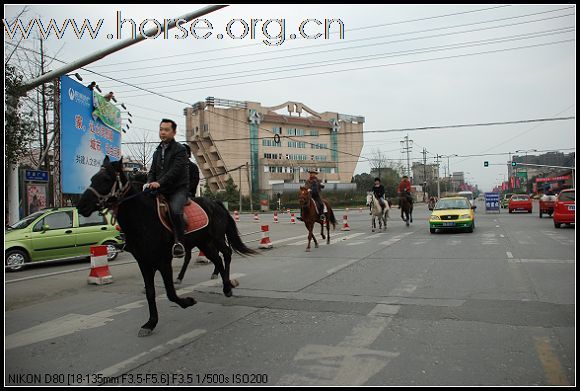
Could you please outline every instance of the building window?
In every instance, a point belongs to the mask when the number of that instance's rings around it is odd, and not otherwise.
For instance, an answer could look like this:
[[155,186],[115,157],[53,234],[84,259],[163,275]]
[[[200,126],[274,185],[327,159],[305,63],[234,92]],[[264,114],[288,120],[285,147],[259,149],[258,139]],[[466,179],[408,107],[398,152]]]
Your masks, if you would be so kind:
[[282,133],[282,128],[280,127],[274,127],[273,129],[273,133],[276,134],[277,134],[281,135]]
[[269,172],[269,166],[262,166],[264,167],[264,171],[265,173]]
[[319,131],[317,130],[310,130],[310,136],[319,136]]

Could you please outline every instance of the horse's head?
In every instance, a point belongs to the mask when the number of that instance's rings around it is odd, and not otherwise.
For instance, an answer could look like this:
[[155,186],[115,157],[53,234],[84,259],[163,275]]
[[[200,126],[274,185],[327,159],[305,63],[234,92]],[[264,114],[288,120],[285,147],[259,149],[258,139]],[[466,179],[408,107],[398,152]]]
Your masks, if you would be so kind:
[[80,214],[86,217],[90,216],[94,211],[106,209],[116,202],[119,197],[126,188],[127,178],[123,170],[122,157],[119,161],[111,162],[108,156],[106,156],[100,170],[91,178],[91,184],[82,195],[78,204],[77,208]]
[[301,206],[305,206],[309,204],[311,198],[311,194],[309,189],[301,186],[299,192],[298,199],[299,197],[299,203]]
[[371,204],[373,201],[373,193],[371,192],[367,192],[366,204],[367,206],[371,205]]

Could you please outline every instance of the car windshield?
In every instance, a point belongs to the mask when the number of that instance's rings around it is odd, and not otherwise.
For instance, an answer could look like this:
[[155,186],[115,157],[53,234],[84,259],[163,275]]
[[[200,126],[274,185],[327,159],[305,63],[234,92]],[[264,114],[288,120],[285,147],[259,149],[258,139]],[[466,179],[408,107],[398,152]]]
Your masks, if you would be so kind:
[[525,201],[529,200],[529,197],[527,196],[523,196],[519,195],[521,196],[514,196],[513,195],[512,200],[517,201]]
[[473,200],[473,194],[470,192],[465,192],[467,193],[459,192],[461,193],[457,193],[461,196],[465,197],[469,200]]
[[512,194],[508,193],[506,194],[504,194],[504,199],[509,199],[510,198]]
[[462,209],[470,209],[471,206],[470,206],[469,202],[465,199],[442,199],[436,204],[435,209],[436,210]]
[[9,229],[22,229],[27,227],[35,220],[44,213],[46,212],[44,211],[40,211],[32,214],[17,222],[11,226],[6,227]]
[[561,192],[558,199],[560,201],[574,201],[575,203],[575,192]]

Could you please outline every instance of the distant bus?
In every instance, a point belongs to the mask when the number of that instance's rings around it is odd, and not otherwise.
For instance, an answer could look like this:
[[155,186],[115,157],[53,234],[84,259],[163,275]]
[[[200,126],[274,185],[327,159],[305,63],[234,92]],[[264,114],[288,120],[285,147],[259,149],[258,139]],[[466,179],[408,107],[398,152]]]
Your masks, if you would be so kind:
[[470,191],[461,191],[457,193],[458,196],[462,196],[467,198],[471,204],[472,205],[474,205],[475,200],[474,199],[473,193]]

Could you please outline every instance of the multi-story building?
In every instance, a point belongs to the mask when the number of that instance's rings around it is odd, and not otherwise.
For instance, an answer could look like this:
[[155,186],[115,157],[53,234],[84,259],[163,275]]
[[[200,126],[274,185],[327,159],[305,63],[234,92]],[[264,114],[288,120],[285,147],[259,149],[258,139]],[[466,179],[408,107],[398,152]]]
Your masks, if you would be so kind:
[[413,179],[413,183],[418,185],[422,185],[425,183],[429,183],[436,180],[438,176],[438,164],[428,164],[424,165],[423,163],[414,162],[412,165]]
[[294,189],[297,183],[305,181],[308,177],[308,170],[314,168],[318,170],[318,177],[326,183],[338,184],[327,188],[341,188],[350,183],[363,145],[363,129],[364,117],[340,114],[335,112],[316,112],[302,103],[289,101],[277,106],[266,107],[256,102],[227,100],[208,97],[205,102],[199,102],[183,111],[186,117],[186,137],[202,174],[212,191],[223,191],[230,176],[244,195],[249,194],[250,185],[253,192],[272,195],[273,185],[279,192],[287,184],[289,189]]

